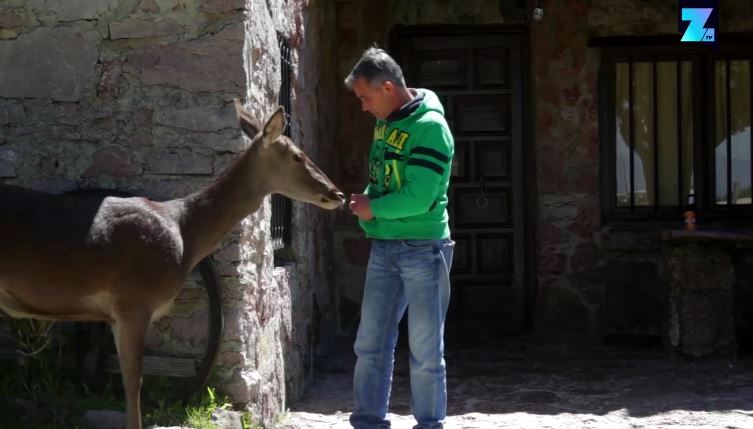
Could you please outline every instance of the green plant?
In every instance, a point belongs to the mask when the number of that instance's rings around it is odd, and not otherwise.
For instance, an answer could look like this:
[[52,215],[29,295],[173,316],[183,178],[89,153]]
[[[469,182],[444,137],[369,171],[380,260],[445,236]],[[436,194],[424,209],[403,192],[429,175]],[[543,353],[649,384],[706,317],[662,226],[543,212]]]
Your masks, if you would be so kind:
[[111,387],[106,387],[104,392],[94,395],[83,385],[76,382],[72,372],[61,365],[58,353],[53,347],[31,356],[23,356],[13,360],[0,361],[0,394],[4,400],[0,402],[0,427],[35,429],[66,429],[84,426],[83,415],[88,409],[117,409],[120,403],[112,394]]
[[184,424],[195,429],[214,429],[215,425],[211,421],[211,416],[214,410],[218,409],[228,410],[232,409],[232,405],[225,397],[220,401],[214,389],[207,386],[206,394],[202,396],[198,404],[186,406],[186,413],[188,417]]
[[70,356],[64,336],[60,335],[63,324],[55,324],[55,330],[51,322],[32,320],[8,320],[4,338],[10,341],[12,347],[17,353],[17,357],[0,361],[0,395],[3,399],[0,403],[0,427],[6,427],[32,429],[66,429],[84,427],[83,414],[90,409],[117,409],[122,406],[112,393],[111,385],[106,386],[104,391],[95,395],[84,385],[78,382],[69,357],[67,366],[65,357]]
[[47,348],[53,339],[51,332],[55,322],[32,319],[18,319],[11,322],[11,327],[17,347],[17,352],[23,356],[30,357],[35,355],[41,352]]
[[262,429],[262,426],[261,426],[253,420],[252,416],[250,412],[244,412],[241,417],[241,419],[242,429]]
[[[21,321],[12,325],[14,347],[26,352],[14,359],[0,361],[0,428],[49,429],[75,429],[87,427],[83,417],[87,410],[124,410],[120,375],[110,375],[103,391],[92,392],[86,385],[79,382],[71,364],[66,365],[65,352],[62,339],[49,330],[47,325],[29,321]],[[204,393],[185,404],[179,401],[174,394],[177,381],[174,377],[144,377],[144,384],[142,389],[144,425],[174,426],[180,425],[198,429],[216,429],[211,420],[212,412],[218,408],[228,410],[233,408],[227,397],[220,397],[213,388],[207,388]],[[260,429],[247,412],[242,418],[244,429]]]
[[287,409],[286,410],[278,415],[276,421],[277,424],[281,424],[285,421],[290,417],[290,411],[291,410]]

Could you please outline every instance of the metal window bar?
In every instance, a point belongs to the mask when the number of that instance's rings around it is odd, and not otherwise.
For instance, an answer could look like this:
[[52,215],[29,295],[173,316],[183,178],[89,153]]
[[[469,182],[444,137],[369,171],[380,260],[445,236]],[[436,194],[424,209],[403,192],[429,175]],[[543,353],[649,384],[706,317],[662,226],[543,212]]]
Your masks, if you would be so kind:
[[654,56],[652,63],[652,96],[653,110],[652,114],[653,126],[653,133],[652,137],[653,141],[654,169],[654,210],[656,211],[660,204],[660,184],[659,157],[659,141],[658,110],[658,83],[657,60]]
[[[652,99],[653,111],[651,116],[653,123],[652,141],[653,151],[654,194],[652,211],[657,212],[661,209],[660,186],[661,175],[665,173],[661,168],[659,160],[659,130],[658,105],[659,101],[658,86],[658,69],[659,59],[654,55],[651,59],[652,93]],[[635,176],[635,132],[636,120],[634,114],[636,100],[638,96],[636,92],[635,62],[631,55],[627,60],[629,89],[628,94],[629,114],[628,125],[630,132],[629,143],[629,193],[630,199],[629,212],[635,212],[641,209],[636,205]],[[683,194],[684,187],[683,166],[683,149],[682,104],[683,100],[682,89],[682,60],[678,57],[674,57],[676,81],[676,137],[678,166],[677,171],[678,178],[677,201],[678,208],[682,209],[686,203]],[[751,137],[751,146],[753,149],[753,137]],[[753,72],[751,78],[753,82]]]
[[[272,207],[272,218],[271,222],[273,249],[278,250],[290,247],[292,236],[291,231],[292,209],[291,200],[281,194],[273,194],[271,199]],[[292,68],[290,47],[288,42],[285,38],[278,34],[278,43],[280,51],[280,55],[281,85],[278,100],[279,105],[285,109],[286,121],[286,125],[283,134],[290,137],[291,101],[291,78]]]
[[628,77],[628,88],[629,120],[628,129],[630,130],[629,143],[629,169],[630,185],[629,189],[630,197],[630,210],[631,212],[635,210],[635,199],[634,156],[635,148],[634,115],[635,101],[634,93],[635,89],[634,74],[634,63],[632,57],[629,58]]
[[[629,111],[626,120],[630,135],[626,142],[628,147],[627,204],[621,207],[616,195],[617,183],[615,177],[617,154],[613,151],[610,159],[612,171],[610,178],[612,189],[610,215],[626,215],[625,219],[643,219],[650,211],[663,217],[672,215],[672,210],[684,210],[692,193],[696,204],[702,212],[705,204],[711,203],[712,209],[711,216],[725,212],[731,215],[749,213],[753,207],[753,200],[744,202],[736,197],[734,190],[733,153],[733,109],[737,108],[731,97],[735,95],[732,79],[733,60],[742,60],[749,63],[748,76],[741,76],[738,69],[736,79],[743,78],[749,82],[749,123],[753,125],[753,58],[749,53],[743,57],[736,53],[721,56],[705,55],[695,58],[689,58],[677,52],[671,53],[666,49],[657,54],[635,54],[630,51],[619,53],[617,58],[611,60],[613,66],[619,63],[626,64],[628,90],[626,96]],[[654,111],[651,116],[656,126],[652,134],[654,153],[654,180],[658,182],[670,172],[665,170],[666,165],[656,162],[658,139],[657,95],[663,94],[658,87],[658,71],[662,60],[675,62],[676,110],[676,119],[677,193],[676,198],[664,198],[667,202],[675,200],[677,205],[663,206],[660,193],[668,191],[654,185],[655,197],[652,202],[654,207],[645,207],[639,201],[635,186],[638,173],[635,169],[637,163],[635,150],[638,143],[633,131],[639,119],[635,110],[639,101],[639,72],[636,65],[642,61],[651,62],[648,72],[653,79],[652,100]],[[703,159],[708,149],[702,145],[700,135],[706,128],[694,125],[692,130],[686,130],[685,114],[689,108],[694,112],[692,124],[699,120],[699,104],[692,100],[705,96],[726,97],[722,102],[726,111],[718,122],[708,117],[705,127],[726,127],[721,137],[727,140],[719,149],[727,155],[723,165],[727,170],[718,180],[726,186],[727,192],[723,199],[716,197],[716,179],[714,162]],[[718,91],[714,90],[714,60],[720,63],[720,71],[725,74]],[[750,146],[749,171],[745,172],[753,184],[753,131],[746,143]],[[616,110],[611,106],[609,124],[614,137]],[[686,167],[690,167],[693,175],[689,184],[685,178]],[[608,88],[614,92],[616,80],[612,79]],[[693,148],[684,147],[691,136]],[[687,84],[691,83],[690,93],[686,96]],[[686,165],[686,158],[690,156],[692,160],[690,165]],[[691,77],[683,76],[688,71],[693,72]],[[710,191],[709,198],[705,196],[704,191]],[[693,101],[692,106],[685,106],[689,101]],[[685,70],[687,65],[691,66],[691,70]],[[689,193],[684,194],[686,186]]]
[[676,60],[676,113],[676,124],[678,167],[678,205],[681,207],[688,202],[689,196],[683,196],[684,186],[684,169],[683,146],[683,134],[682,119],[683,115],[682,104],[682,63],[679,57]]
[[732,156],[731,133],[731,120],[732,116],[731,107],[731,96],[730,89],[731,85],[730,66],[730,61],[728,58],[725,59],[726,87],[726,143],[727,183],[727,192],[726,196],[727,200],[727,209],[731,209],[732,203]]

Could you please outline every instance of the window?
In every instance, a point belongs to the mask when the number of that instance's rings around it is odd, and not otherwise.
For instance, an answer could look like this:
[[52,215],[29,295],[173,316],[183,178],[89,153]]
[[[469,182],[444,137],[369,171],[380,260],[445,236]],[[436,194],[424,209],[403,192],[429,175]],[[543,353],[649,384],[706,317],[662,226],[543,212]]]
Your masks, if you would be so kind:
[[[291,243],[291,220],[292,216],[291,203],[290,199],[279,194],[273,194],[271,198],[272,210],[271,230],[272,234],[273,247],[276,252],[290,247]],[[279,105],[284,107],[287,119],[284,134],[290,138],[291,100],[291,76],[292,68],[290,50],[288,42],[278,34],[278,40],[281,57],[281,86],[278,99]]]
[[603,208],[607,219],[679,219],[690,201],[695,204],[700,217],[725,219],[740,216],[753,218],[752,181],[753,167],[751,126],[753,113],[751,106],[753,75],[750,70],[753,51],[749,46],[721,46],[717,49],[706,46],[679,46],[676,41],[674,46],[605,47],[602,51],[602,66],[600,72],[601,103],[602,179]]

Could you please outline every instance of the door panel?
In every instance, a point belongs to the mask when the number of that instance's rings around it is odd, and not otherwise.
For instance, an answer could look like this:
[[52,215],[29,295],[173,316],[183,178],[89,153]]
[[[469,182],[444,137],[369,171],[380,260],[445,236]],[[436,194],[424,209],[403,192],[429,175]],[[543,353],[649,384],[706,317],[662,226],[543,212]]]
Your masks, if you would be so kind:
[[455,127],[454,132],[459,135],[476,134],[484,134],[509,135],[509,110],[510,105],[509,96],[503,95],[482,95],[480,96],[458,96],[453,98],[455,117]]
[[484,186],[484,190],[480,187],[460,189],[455,189],[452,194],[452,203],[455,210],[451,223],[459,228],[487,227],[495,229],[504,226],[508,226],[512,224],[511,209],[511,193],[509,188],[500,188],[494,189]]
[[453,238],[457,242],[452,272],[452,293],[446,331],[466,335],[475,333],[494,334],[518,332],[522,327],[524,303],[524,256],[525,252],[523,214],[522,67],[522,35],[518,33],[466,34],[415,34],[407,33],[396,37],[396,52],[410,86],[427,88],[436,92],[443,104],[456,143],[452,169],[449,210]]

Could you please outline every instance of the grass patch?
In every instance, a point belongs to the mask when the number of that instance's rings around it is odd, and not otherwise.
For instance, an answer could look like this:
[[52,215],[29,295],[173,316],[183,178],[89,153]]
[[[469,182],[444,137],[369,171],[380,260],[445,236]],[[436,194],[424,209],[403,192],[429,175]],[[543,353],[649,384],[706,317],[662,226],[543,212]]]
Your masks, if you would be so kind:
[[[0,428],[47,429],[86,429],[84,414],[90,410],[106,410],[125,411],[125,404],[119,375],[113,375],[102,391],[93,392],[86,385],[75,380],[75,374],[59,367],[55,352],[52,348],[32,357],[24,357],[17,360],[0,360]],[[220,397],[213,388],[209,387],[200,395],[196,395],[187,403],[172,399],[182,380],[168,377],[145,377],[141,396],[144,428],[151,425],[166,426],[182,426],[197,429],[217,429],[211,420],[212,412],[217,409],[232,410],[232,403],[225,397]],[[249,414],[245,412],[242,416],[243,429],[259,429]]]

